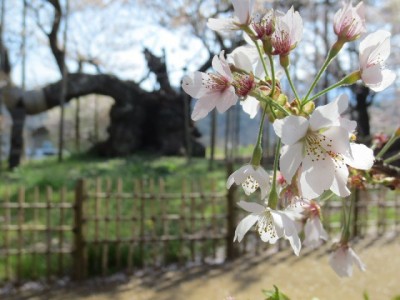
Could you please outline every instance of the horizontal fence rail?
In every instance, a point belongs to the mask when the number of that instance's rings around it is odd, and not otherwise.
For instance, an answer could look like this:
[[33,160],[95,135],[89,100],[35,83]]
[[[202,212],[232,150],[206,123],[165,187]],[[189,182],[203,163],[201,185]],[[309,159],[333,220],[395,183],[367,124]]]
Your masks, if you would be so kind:
[[131,273],[138,270],[160,268],[175,264],[180,266],[214,261],[220,258],[226,246],[226,192],[216,192],[215,182],[182,180],[180,192],[169,192],[163,179],[134,180],[129,183],[120,180],[100,179],[78,181],[74,190],[62,189],[58,192],[49,187],[43,192],[36,188],[32,190],[19,189],[16,195],[4,194],[0,202],[0,281],[20,283],[26,280],[44,279],[50,281],[58,277],[67,276],[79,280],[92,276],[107,275],[117,271],[124,271]]
[[[222,262],[227,259],[232,259],[243,253],[257,253],[271,246],[262,242],[254,230],[248,233],[241,243],[233,243],[234,229],[245,213],[235,204],[245,196],[235,187],[228,191],[218,189],[215,181],[185,180],[180,181],[180,191],[169,191],[163,179],[115,180],[99,178],[95,180],[79,180],[74,189],[55,190],[49,187],[44,190],[20,188],[17,193],[4,193],[0,199],[0,283],[12,282],[18,284],[28,280],[42,280],[51,281],[64,276],[79,280],[94,276],[106,276],[116,272],[124,272],[131,274],[137,271],[160,269],[169,266],[185,266],[197,264]],[[355,206],[352,212],[352,236],[379,235],[385,232],[400,232],[400,198],[398,192],[385,189],[372,189],[353,192]],[[333,197],[322,205],[324,227],[332,237],[339,234],[342,220],[341,202]],[[279,242],[278,247],[284,247],[286,242]]]

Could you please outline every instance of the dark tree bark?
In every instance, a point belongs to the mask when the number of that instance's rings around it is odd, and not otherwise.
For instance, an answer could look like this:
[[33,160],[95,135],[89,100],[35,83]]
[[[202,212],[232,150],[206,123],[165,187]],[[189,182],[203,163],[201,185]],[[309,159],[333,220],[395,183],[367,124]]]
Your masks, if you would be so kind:
[[352,90],[355,96],[356,104],[352,108],[356,114],[355,118],[357,122],[357,129],[359,137],[363,140],[367,139],[370,135],[370,123],[368,111],[368,107],[372,104],[373,96],[369,88],[361,84],[356,84],[352,86]]
[[11,116],[13,120],[11,131],[10,151],[8,159],[8,166],[11,170],[18,166],[20,162],[23,152],[24,147],[23,138],[23,132],[26,114],[23,106],[21,101],[17,106],[9,111]]
[[[186,113],[184,104],[185,98],[182,94],[174,92],[167,94],[162,90],[150,92],[145,91],[132,81],[123,81],[114,76],[105,74],[93,75],[78,73],[68,74],[68,79],[66,94],[66,103],[74,98],[91,94],[98,94],[112,97],[115,101],[110,112],[111,123],[108,129],[109,136],[107,140],[96,145],[92,150],[102,156],[124,156],[140,151],[148,151],[165,155],[184,155],[186,150],[184,119]],[[15,88],[9,92],[7,105],[11,110],[17,108],[25,110],[27,114],[36,114],[58,106],[62,83],[61,80],[46,86],[40,90],[23,91]],[[192,123],[190,124],[191,134],[192,156],[205,156],[205,148],[195,139],[200,135]],[[15,101],[16,96],[21,100]]]

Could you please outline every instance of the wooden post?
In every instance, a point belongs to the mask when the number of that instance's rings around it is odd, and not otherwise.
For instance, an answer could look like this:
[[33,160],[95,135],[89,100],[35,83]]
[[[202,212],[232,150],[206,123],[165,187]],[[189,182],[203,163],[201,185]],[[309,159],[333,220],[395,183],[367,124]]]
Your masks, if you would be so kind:
[[5,192],[4,199],[5,197],[4,204],[5,204],[4,209],[4,224],[5,226],[3,238],[4,237],[5,260],[5,281],[7,281],[11,280],[10,261],[10,255],[9,250],[10,246],[9,229],[9,225],[11,225],[11,220],[10,205],[9,207],[10,202],[9,189],[7,188]]
[[84,269],[85,264],[84,259],[84,247],[85,245],[83,233],[83,204],[85,197],[85,183],[83,179],[79,179],[76,184],[75,189],[75,203],[74,207],[75,211],[74,220],[74,239],[73,262],[73,279],[77,281],[84,279],[85,270]]
[[23,235],[24,213],[25,191],[25,187],[21,187],[19,190],[18,195],[18,232],[17,234],[18,238],[18,242],[17,263],[17,284],[20,284],[22,280],[22,260],[23,246],[24,248],[23,241]]
[[58,268],[58,273],[60,277],[64,275],[64,251],[63,253],[64,248],[64,244],[65,236],[64,238],[65,233],[63,229],[63,228],[65,221],[64,206],[63,206],[66,201],[66,187],[62,187],[60,197],[61,195],[61,204],[59,210],[60,215],[59,224],[60,228],[59,233],[59,241]]
[[[235,259],[238,255],[237,247],[235,245],[233,241],[235,232],[236,224],[236,209],[235,207],[236,203],[237,187],[234,183],[228,191],[227,196],[227,225],[226,248],[226,256],[227,260],[231,260]],[[233,161],[229,160],[226,165],[227,172],[227,176],[233,173]]]
[[105,276],[108,274],[108,262],[109,244],[110,220],[111,222],[110,215],[110,205],[112,189],[112,182],[110,178],[107,178],[106,183],[106,192],[105,205],[105,209],[104,213],[105,219],[104,231],[103,232],[104,236],[103,241],[105,242],[102,247],[103,247],[102,256],[102,275]]
[[121,202],[123,190],[123,183],[121,178],[118,178],[117,183],[116,205],[116,254],[115,252],[116,258],[116,265],[119,270],[121,267],[121,258],[122,252],[121,254],[122,249],[121,240],[121,228],[120,224],[122,219],[121,214]]
[[352,233],[352,237],[354,238],[360,235],[359,216],[360,204],[359,206],[360,200],[359,202],[360,197],[360,193],[359,189],[355,188],[353,190],[353,208],[353,215],[352,226],[353,228]]
[[51,204],[53,197],[53,191],[52,189],[49,185],[46,190],[46,243],[46,276],[47,282],[50,282],[52,268],[51,255],[52,254],[51,247],[52,232],[51,229]]

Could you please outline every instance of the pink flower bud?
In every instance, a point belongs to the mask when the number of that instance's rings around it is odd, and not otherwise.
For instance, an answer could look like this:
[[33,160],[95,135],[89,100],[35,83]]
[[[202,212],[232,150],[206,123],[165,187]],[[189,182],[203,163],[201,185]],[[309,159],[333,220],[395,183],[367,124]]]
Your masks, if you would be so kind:
[[334,32],[339,38],[343,39],[348,42],[357,39],[360,35],[366,31],[363,2],[361,2],[355,7],[353,7],[350,0],[350,2],[344,4],[343,8],[336,13],[334,17]]

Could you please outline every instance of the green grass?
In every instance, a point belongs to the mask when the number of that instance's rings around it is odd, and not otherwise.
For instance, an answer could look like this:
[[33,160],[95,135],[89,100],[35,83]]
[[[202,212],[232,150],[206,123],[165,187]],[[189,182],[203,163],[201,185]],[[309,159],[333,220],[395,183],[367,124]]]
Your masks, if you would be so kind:
[[60,188],[64,186],[71,189],[75,184],[76,180],[83,178],[93,179],[97,177],[120,178],[127,180],[131,180],[134,178],[164,178],[169,187],[173,189],[179,186],[182,178],[206,178],[210,180],[223,180],[226,176],[223,162],[215,162],[214,171],[208,171],[208,160],[194,157],[188,165],[186,158],[178,157],[133,156],[125,158],[116,158],[110,159],[98,158],[87,155],[73,155],[60,163],[54,158],[28,162],[11,172],[3,171],[0,175],[0,195],[8,188],[15,193],[16,188],[23,185],[28,190],[38,186],[41,190],[48,186],[55,188]]
[[[18,188],[24,187],[26,194],[24,202],[30,203],[38,200],[34,196],[35,189],[39,190],[39,203],[47,199],[46,193],[47,186],[52,188],[51,202],[61,202],[59,190],[65,186],[66,192],[64,202],[74,203],[74,187],[78,179],[85,177],[89,191],[94,192],[97,178],[102,178],[101,188],[105,192],[106,178],[112,181],[112,191],[116,192],[117,179],[121,178],[123,185],[123,192],[134,192],[133,179],[145,179],[145,190],[150,191],[150,179],[164,178],[167,193],[177,193],[177,198],[167,200],[167,213],[179,213],[183,202],[179,194],[182,190],[182,181],[185,180],[187,191],[199,189],[199,182],[201,182],[203,192],[210,192],[211,184],[218,193],[226,192],[225,185],[226,172],[223,162],[215,161],[214,171],[208,171],[208,160],[193,158],[189,164],[185,158],[177,157],[133,156],[126,158],[104,159],[83,155],[74,155],[59,163],[53,158],[25,163],[12,172],[3,171],[0,175],[0,199],[4,201],[3,195],[7,191],[10,196],[9,202],[18,202]],[[96,201],[99,202],[98,217],[111,216],[111,220],[97,222],[90,220],[85,223],[85,236],[88,241],[107,239],[114,240],[118,237],[127,238],[139,235],[139,221],[125,221],[120,223],[119,230],[113,217],[118,209],[117,202],[114,196],[110,199],[108,209],[105,208],[106,199],[95,200],[94,196],[87,200],[85,206],[87,216],[91,217],[95,215]],[[22,279],[43,278],[48,274],[47,266],[48,260],[45,254],[30,255],[14,256],[9,256],[8,263],[13,279],[18,272]],[[144,207],[146,218],[144,222],[144,230],[147,234],[159,236],[163,233],[176,236],[182,223],[179,219],[170,221],[166,225],[155,218],[162,213],[160,200],[147,200]],[[46,225],[48,220],[52,226],[60,225],[60,209],[50,209],[48,217],[46,209],[23,209],[23,224]],[[31,247],[45,246],[49,238],[58,248],[59,232],[24,232],[23,245]],[[87,249],[89,275],[99,275],[104,247],[89,243]],[[110,243],[108,251],[108,265],[110,273],[119,266],[127,266],[129,247],[126,243],[120,245],[121,262],[116,261],[117,245]],[[132,260],[136,268],[150,263],[153,254],[158,252],[157,247],[146,245],[142,253],[135,244]],[[188,259],[188,245],[181,246],[179,241],[170,241],[162,259],[168,263],[177,262],[183,248],[184,256]],[[132,201],[132,199],[121,199],[119,208],[121,216],[140,216],[140,201]],[[197,214],[204,209],[204,215],[211,215],[211,209],[202,205],[201,199],[197,199],[195,205],[188,198],[184,211],[194,210],[193,214]],[[15,249],[20,244],[18,231],[8,231],[8,246]],[[72,209],[64,209],[64,224],[73,226],[73,216]],[[12,224],[17,226],[21,211],[16,208],[9,210]],[[56,258],[59,256],[55,253],[51,258],[51,275],[59,274]],[[0,280],[5,278],[5,258],[0,256]],[[64,237],[64,245],[71,246],[73,235],[69,231]],[[225,200],[216,207],[217,213],[222,213],[225,207]],[[194,225],[195,231],[201,229],[204,224],[196,220]],[[0,249],[3,244],[5,233],[0,231]],[[66,259],[64,266],[71,268],[71,259]],[[0,219],[6,210],[0,209]],[[157,191],[157,183],[152,190]],[[197,246],[197,252],[201,250],[201,246]],[[186,226],[192,226],[187,220]],[[221,229],[225,226],[221,223]]]

